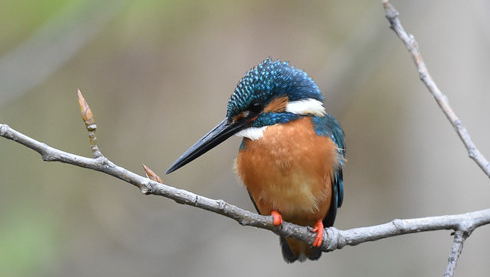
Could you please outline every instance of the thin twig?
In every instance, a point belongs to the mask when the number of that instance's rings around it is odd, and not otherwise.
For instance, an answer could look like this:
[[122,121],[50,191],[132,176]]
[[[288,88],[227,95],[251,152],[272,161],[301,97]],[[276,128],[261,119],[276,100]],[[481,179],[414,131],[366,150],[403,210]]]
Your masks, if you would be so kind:
[[457,263],[459,257],[461,253],[463,248],[463,244],[465,240],[468,236],[468,233],[462,230],[459,230],[454,233],[454,240],[450,255],[449,254],[448,263],[444,277],[453,277]]
[[90,144],[91,151],[94,158],[102,158],[103,156],[97,145],[96,133],[97,127],[95,123],[95,119],[91,110],[88,104],[82,94],[80,90],[78,90],[77,93],[79,105],[80,110],[82,119],[86,127],[88,133]]
[[487,176],[490,178],[490,163],[477,148],[473,142],[467,130],[460,119],[456,115],[449,103],[446,96],[442,93],[428,71],[419,49],[418,44],[413,35],[407,33],[402,26],[399,18],[399,13],[388,0],[384,0],[383,5],[386,13],[386,17],[390,24],[391,29],[395,32],[405,45],[413,59],[419,73],[420,78],[426,86],[453,127],[462,141],[467,151],[470,158],[474,160]]
[[[449,104],[447,98],[440,90],[428,71],[419,49],[418,44],[413,35],[407,33],[404,29],[399,19],[399,13],[388,0],[383,0],[383,4],[391,29],[395,32],[405,45],[413,59],[419,74],[421,80],[426,86],[462,141],[468,152],[469,157],[474,160],[487,176],[490,177],[490,163],[477,148],[473,142],[467,130],[460,119],[456,115]],[[455,228],[454,241],[445,274],[444,276],[453,277],[458,259],[462,251],[464,241],[470,234],[472,230],[466,229],[464,225]]]

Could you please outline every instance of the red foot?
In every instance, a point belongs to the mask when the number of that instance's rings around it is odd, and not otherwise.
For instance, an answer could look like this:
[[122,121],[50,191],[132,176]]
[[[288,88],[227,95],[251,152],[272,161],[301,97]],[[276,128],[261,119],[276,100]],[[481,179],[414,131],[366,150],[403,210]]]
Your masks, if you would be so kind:
[[321,246],[323,241],[324,227],[322,220],[318,220],[315,224],[313,229],[312,232],[317,232],[315,240],[312,245],[314,247],[319,247]]
[[272,211],[271,214],[273,218],[273,225],[277,226],[281,225],[283,221],[282,217],[280,213],[276,211]]

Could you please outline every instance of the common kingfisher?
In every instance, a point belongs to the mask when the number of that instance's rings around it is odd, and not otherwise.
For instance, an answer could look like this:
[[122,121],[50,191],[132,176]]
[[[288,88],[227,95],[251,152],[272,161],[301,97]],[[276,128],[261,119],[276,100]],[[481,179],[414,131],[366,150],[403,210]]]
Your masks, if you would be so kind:
[[168,170],[167,175],[200,156],[233,135],[243,137],[235,164],[236,173],[243,182],[257,211],[262,215],[272,215],[274,225],[279,226],[283,220],[303,226],[311,226],[316,235],[313,245],[292,238],[280,237],[280,243],[284,260],[289,263],[306,259],[317,260],[321,255],[320,247],[323,240],[324,227],[333,226],[337,211],[343,200],[343,169],[345,152],[343,131],[338,121],[325,110],[324,99],[317,85],[305,72],[279,60],[274,61],[269,58],[247,72],[239,82],[228,102],[226,118],[186,151]]

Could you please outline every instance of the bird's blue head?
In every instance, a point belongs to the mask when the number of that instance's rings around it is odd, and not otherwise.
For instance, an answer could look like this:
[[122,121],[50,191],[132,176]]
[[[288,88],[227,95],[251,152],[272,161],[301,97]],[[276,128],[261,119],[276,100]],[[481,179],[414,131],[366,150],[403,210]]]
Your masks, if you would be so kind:
[[292,66],[287,62],[276,60],[267,59],[247,72],[238,84],[228,103],[226,118],[217,126],[190,148],[168,169],[167,173],[174,171],[208,151],[231,136],[236,135],[258,140],[267,126],[279,123],[285,123],[303,116],[311,115],[318,116],[326,115],[323,103],[323,97],[316,83],[303,71]]
[[[316,83],[303,71],[292,66],[287,62],[278,60],[274,61],[268,58],[258,65],[247,72],[244,77],[240,80],[233,94],[228,102],[227,117],[230,121],[234,121],[238,119],[250,117],[254,119],[250,122],[252,127],[259,127],[267,125],[272,125],[276,123],[284,123],[297,117],[300,113],[287,110],[287,104],[291,108],[292,103],[304,103],[303,108],[306,108],[313,103],[321,104],[324,99]],[[305,103],[306,99],[310,101]]]

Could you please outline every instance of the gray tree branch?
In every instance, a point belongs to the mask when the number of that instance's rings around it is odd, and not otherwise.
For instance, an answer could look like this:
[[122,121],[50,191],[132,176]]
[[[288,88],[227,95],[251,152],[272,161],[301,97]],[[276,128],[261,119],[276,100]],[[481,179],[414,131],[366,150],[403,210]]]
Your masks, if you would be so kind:
[[418,44],[413,35],[407,33],[404,29],[399,19],[399,13],[388,0],[384,0],[383,5],[385,9],[386,17],[390,24],[391,29],[395,32],[405,45],[413,59],[419,74],[421,81],[425,84],[429,91],[436,101],[440,108],[451,124],[463,143],[468,152],[469,157],[474,160],[487,176],[490,178],[490,163],[477,148],[473,142],[467,130],[464,126],[462,122],[457,116],[451,107],[448,101],[447,96],[442,93],[428,71],[419,49]]
[[[428,71],[419,49],[418,44],[413,35],[407,33],[404,29],[399,19],[399,13],[388,0],[383,0],[384,9],[391,28],[403,42],[413,59],[421,80],[426,86],[449,121],[460,138],[468,152],[469,157],[474,160],[487,176],[490,177],[490,164],[486,158],[481,153],[473,142],[467,130],[460,119],[456,115],[450,105],[446,96],[440,90]],[[448,261],[448,263],[444,277],[453,277],[458,259],[462,251],[464,241],[472,232],[463,228],[457,228],[454,234],[454,241]]]
[[[98,152],[93,152],[94,158],[89,158],[73,154],[54,148],[27,136],[13,129],[5,124],[0,124],[0,136],[14,141],[34,150],[40,154],[44,161],[56,161],[102,172],[137,186],[143,194],[162,196],[173,200],[178,203],[193,206],[219,214],[236,220],[240,225],[251,226],[272,231],[279,235],[296,238],[312,243],[315,237],[309,228],[285,222],[279,227],[272,225],[272,216],[264,216],[253,213],[230,204],[222,200],[215,200],[180,189],[150,180],[115,164]],[[342,230],[332,227],[326,229],[326,233],[321,249],[326,252],[342,248],[346,246],[352,246],[367,242],[400,235],[429,231],[444,230],[462,231],[469,235],[476,228],[490,223],[490,209],[461,214],[439,216],[411,219],[397,219],[387,223],[373,226]],[[84,119],[87,129],[90,133],[91,149],[96,148],[95,132],[96,128],[95,122],[91,123]]]
[[455,269],[457,264],[457,261],[461,253],[463,248],[463,244],[465,240],[469,235],[469,234],[461,230],[459,230],[454,233],[454,242],[448,259],[448,263],[444,277],[449,277],[454,276]]

